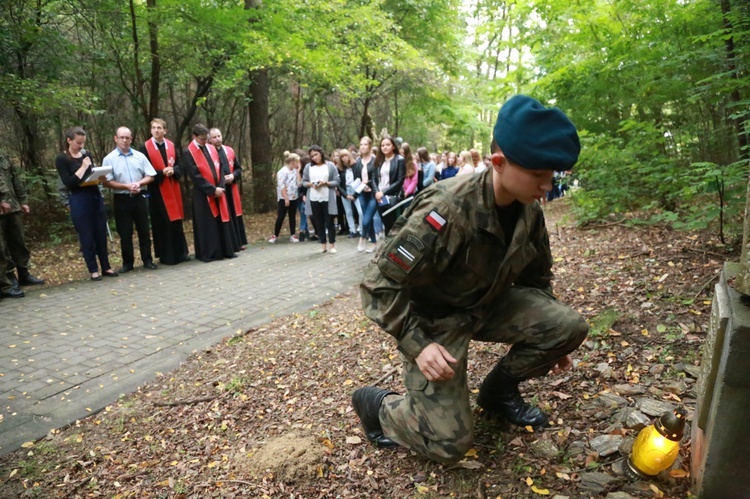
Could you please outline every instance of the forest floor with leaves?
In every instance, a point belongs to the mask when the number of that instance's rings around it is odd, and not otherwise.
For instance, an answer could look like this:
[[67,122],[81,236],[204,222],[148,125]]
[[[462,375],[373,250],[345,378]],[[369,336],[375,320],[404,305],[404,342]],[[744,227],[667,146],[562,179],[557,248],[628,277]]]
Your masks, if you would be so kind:
[[[555,290],[560,299],[581,312],[591,324],[590,336],[575,354],[576,366],[572,371],[523,383],[522,392],[551,415],[552,427],[538,433],[487,419],[475,408],[475,444],[462,461],[451,466],[432,463],[405,449],[379,450],[367,443],[350,402],[354,388],[374,384],[403,393],[394,341],[361,314],[356,288],[305,313],[282,317],[195,354],[176,371],[164,373],[132,394],[123,396],[106,409],[0,459],[0,497],[451,497],[508,498],[550,496],[627,498],[632,497],[689,497],[689,428],[674,468],[649,481],[630,482],[619,471],[629,444],[640,426],[670,407],[683,404],[692,416],[695,406],[695,379],[710,316],[710,298],[723,262],[737,258],[709,234],[676,232],[664,227],[634,227],[613,223],[580,229],[567,218],[566,200],[550,203],[546,209],[556,273]],[[473,400],[481,381],[506,350],[504,345],[473,343],[469,357],[469,382]],[[271,232],[272,217],[250,217],[248,226],[257,226],[258,238]]]

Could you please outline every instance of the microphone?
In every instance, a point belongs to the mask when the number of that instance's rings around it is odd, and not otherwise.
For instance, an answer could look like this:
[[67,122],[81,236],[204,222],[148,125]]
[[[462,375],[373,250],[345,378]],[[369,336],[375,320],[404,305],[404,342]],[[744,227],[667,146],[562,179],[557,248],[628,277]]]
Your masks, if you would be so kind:
[[[92,169],[96,167],[95,163],[94,165],[93,157],[89,156],[90,162],[91,160],[90,166]],[[87,152],[84,147],[81,150],[82,157],[86,155],[87,153]]]

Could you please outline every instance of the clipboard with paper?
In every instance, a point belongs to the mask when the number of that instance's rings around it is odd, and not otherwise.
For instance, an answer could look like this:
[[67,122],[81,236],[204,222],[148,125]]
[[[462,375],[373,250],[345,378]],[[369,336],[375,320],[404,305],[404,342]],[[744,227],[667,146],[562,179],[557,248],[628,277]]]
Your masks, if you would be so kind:
[[112,173],[112,166],[99,166],[93,168],[91,174],[87,176],[81,184],[81,186],[86,186],[95,185],[99,183],[101,179]]

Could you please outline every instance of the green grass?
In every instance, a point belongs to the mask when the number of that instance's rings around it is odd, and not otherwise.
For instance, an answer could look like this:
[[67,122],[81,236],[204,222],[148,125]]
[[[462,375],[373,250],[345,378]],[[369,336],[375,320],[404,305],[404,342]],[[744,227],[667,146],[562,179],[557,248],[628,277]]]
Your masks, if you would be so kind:
[[609,331],[612,327],[622,316],[621,312],[612,308],[607,308],[594,317],[589,320],[590,328],[589,337],[605,337],[609,336]]

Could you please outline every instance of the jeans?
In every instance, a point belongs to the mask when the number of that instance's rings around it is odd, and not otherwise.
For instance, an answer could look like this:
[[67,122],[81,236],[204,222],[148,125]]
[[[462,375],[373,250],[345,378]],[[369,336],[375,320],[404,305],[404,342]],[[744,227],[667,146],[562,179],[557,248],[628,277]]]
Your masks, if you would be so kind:
[[363,220],[363,212],[361,204],[359,199],[359,195],[350,202],[356,208],[357,212],[357,221],[359,225],[359,231],[357,232],[361,232],[361,228]]
[[375,214],[373,220],[373,227],[376,234],[378,234],[384,231],[384,225],[382,221],[382,218],[380,214],[377,209],[377,201],[376,203],[376,207]]
[[345,197],[341,198],[345,213],[350,233],[353,234],[355,233],[355,225],[353,213],[352,208],[352,204],[356,202]]
[[302,201],[302,197],[298,199],[298,204],[300,216],[300,232],[308,233],[308,223],[306,213],[306,206],[304,201]]
[[372,192],[363,192],[359,199],[362,206],[363,216],[362,214],[360,235],[364,238],[369,238],[370,242],[374,243],[376,242],[374,222],[374,218],[377,214],[377,203]]

